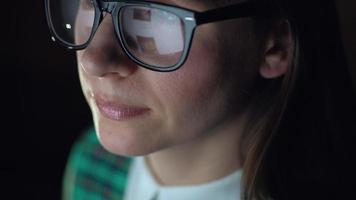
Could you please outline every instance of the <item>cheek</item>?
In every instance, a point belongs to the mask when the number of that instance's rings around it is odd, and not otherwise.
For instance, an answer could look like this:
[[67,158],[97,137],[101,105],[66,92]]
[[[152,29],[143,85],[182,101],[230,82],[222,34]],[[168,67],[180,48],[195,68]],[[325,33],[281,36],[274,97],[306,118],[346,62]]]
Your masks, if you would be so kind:
[[159,108],[161,108],[162,118],[165,120],[164,127],[165,132],[176,138],[178,134],[183,134],[182,139],[186,139],[206,131],[207,124],[212,124],[219,112],[222,112],[224,95],[220,87],[222,67],[213,51],[205,51],[208,49],[197,51],[194,49],[203,49],[193,47],[190,53],[190,57],[185,64],[185,65],[175,72],[158,74],[153,73],[148,76],[148,82],[152,83],[151,87],[158,100],[160,104]]
[[[78,73],[81,86],[82,90],[83,93],[87,101],[88,101],[88,97],[90,96],[90,88],[86,78],[85,77],[83,73],[82,69],[79,64],[78,65]],[[77,57],[79,56],[77,52]],[[80,62],[76,62],[78,63]]]
[[92,89],[89,78],[87,76],[86,78],[85,71],[84,73],[82,66],[78,63],[82,63],[80,62],[78,62],[79,57],[80,59],[81,53],[79,52],[77,52],[77,58],[78,67],[77,65],[78,71],[78,73],[81,86],[82,90],[83,93],[86,100],[88,104],[90,104],[89,99],[91,96],[92,98]]
[[211,42],[207,43],[208,39],[199,34],[196,34],[186,62],[180,69],[174,72],[164,74],[157,79],[161,82],[164,81],[165,83],[157,86],[160,90],[165,92],[172,102],[178,101],[178,99],[182,102],[189,102],[196,106],[196,104],[202,104],[208,100],[207,98],[217,95],[219,84],[223,75],[223,68],[221,60],[221,56],[215,52],[219,52],[217,42]]
[[[208,29],[212,28],[207,26],[201,28],[201,33],[197,32],[187,62],[178,70],[171,73],[157,75],[152,75],[149,82],[155,83],[152,87],[163,108],[164,119],[167,120],[167,126],[170,132],[177,134],[184,134],[183,138],[187,138],[201,134],[213,129],[236,117],[246,109],[246,102],[248,98],[245,92],[251,87],[255,74],[255,70],[250,62],[246,60],[244,53],[248,52],[235,47],[234,51],[226,54],[226,49],[231,49],[234,45],[222,42],[213,31]],[[214,33],[207,35],[199,34],[205,32],[205,33]]]

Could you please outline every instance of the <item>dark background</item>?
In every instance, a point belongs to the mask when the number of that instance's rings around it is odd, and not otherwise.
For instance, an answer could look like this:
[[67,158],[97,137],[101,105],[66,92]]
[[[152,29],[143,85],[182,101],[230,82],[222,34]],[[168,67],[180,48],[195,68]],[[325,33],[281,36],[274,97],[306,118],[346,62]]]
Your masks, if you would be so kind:
[[[82,95],[77,74],[74,53],[67,51],[51,42],[46,23],[42,0],[35,1],[13,1],[1,4],[1,46],[0,50],[1,60],[1,89],[0,94],[1,108],[0,182],[0,199],[60,199],[61,180],[67,156],[71,146],[76,137],[87,127],[92,123],[90,113]],[[356,64],[356,16],[354,12],[356,8],[356,1],[339,1],[339,7],[342,11],[340,15],[345,45],[350,64],[350,69],[355,68]],[[352,70],[351,75],[356,79],[356,70]]]
[[0,199],[42,199],[47,200],[60,199],[61,180],[69,150],[74,140],[91,122],[90,112],[82,95],[77,74],[74,54],[52,43],[47,27],[42,0],[35,1],[13,1],[1,5],[2,10],[1,33],[1,91],[0,95],[1,103],[1,109],[0,182]]

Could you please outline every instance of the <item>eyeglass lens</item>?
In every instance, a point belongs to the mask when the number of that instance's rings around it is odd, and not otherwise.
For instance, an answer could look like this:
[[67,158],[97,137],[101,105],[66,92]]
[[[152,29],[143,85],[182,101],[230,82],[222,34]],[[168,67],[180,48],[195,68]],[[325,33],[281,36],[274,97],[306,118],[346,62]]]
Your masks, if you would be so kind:
[[[182,20],[176,15],[168,11],[163,10],[142,5],[129,5],[121,8],[118,17],[118,23],[117,27],[121,30],[120,34],[126,50],[135,58],[141,62],[156,67],[170,67],[178,63],[183,54],[185,42],[185,32]],[[77,46],[85,44],[90,38],[92,32],[95,19],[95,7],[92,0],[49,0],[50,15],[55,33],[60,39],[73,46]]]
[[50,15],[52,23],[54,30],[58,37],[70,45],[77,46],[85,44],[89,40],[93,26],[95,18],[95,9],[93,4],[91,0],[50,0],[49,3]]

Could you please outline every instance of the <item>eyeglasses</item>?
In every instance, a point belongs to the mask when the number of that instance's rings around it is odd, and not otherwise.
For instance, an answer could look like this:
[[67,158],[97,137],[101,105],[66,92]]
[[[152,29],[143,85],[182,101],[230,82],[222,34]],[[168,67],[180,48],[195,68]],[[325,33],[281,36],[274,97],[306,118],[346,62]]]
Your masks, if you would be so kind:
[[167,72],[175,70],[182,66],[186,60],[188,55],[195,28],[200,25],[224,20],[245,17],[260,16],[264,17],[269,16],[272,11],[268,9],[263,5],[251,2],[245,2],[216,9],[203,12],[198,12],[175,6],[145,1],[115,0],[117,1],[103,0],[45,0],[45,4],[47,20],[52,36],[52,40],[57,41],[68,49],[79,50],[85,49],[89,44],[104,17],[103,12],[111,13],[116,36],[126,55],[135,63],[145,68],[156,71]]

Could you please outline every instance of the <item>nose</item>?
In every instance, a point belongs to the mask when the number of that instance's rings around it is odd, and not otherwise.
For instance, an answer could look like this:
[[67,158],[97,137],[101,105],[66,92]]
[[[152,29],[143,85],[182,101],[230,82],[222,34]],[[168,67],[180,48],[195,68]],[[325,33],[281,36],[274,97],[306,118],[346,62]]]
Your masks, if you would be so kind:
[[137,70],[138,66],[134,63],[126,56],[121,47],[116,37],[111,15],[106,14],[100,25],[97,30],[94,37],[90,43],[87,48],[78,53],[78,62],[85,72],[93,76],[102,77],[115,75],[121,78],[124,78],[129,76]]

